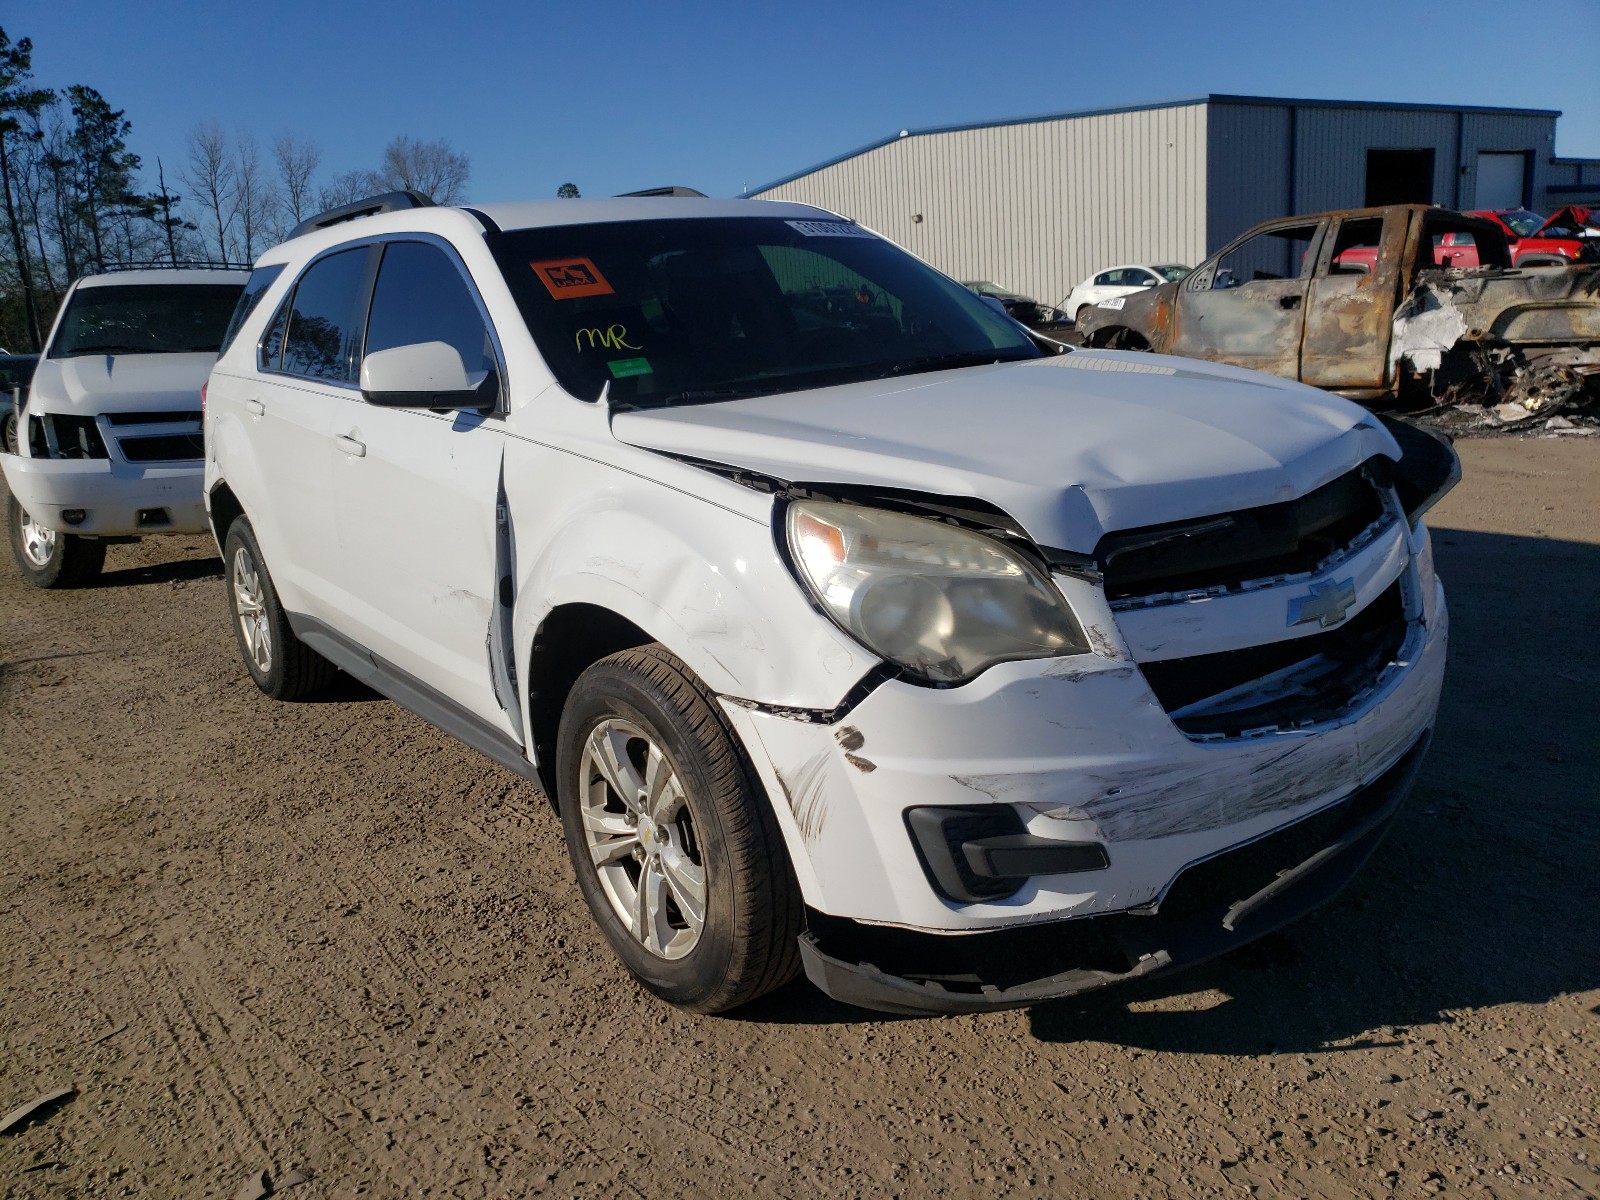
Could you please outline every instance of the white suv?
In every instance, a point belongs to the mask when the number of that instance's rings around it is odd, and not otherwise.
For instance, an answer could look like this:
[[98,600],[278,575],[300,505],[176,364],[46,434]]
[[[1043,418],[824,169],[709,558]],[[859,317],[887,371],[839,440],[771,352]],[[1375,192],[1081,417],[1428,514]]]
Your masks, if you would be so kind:
[[202,493],[201,392],[247,278],[242,270],[149,269],[82,277],[67,291],[34,375],[24,411],[7,415],[1,463],[10,492],[7,517],[12,552],[26,579],[46,589],[85,583],[100,573],[107,543],[157,533],[198,533],[207,528]]
[[887,1010],[952,1012],[1023,1005],[1200,959],[1276,927],[1341,887],[1379,840],[1419,766],[1442,687],[1447,619],[1420,513],[1457,475],[1449,446],[1320,391],[1229,367],[1115,351],[1056,353],[954,282],[862,227],[813,207],[739,200],[621,199],[460,208],[414,207],[325,224],[264,254],[249,287],[261,299],[209,379],[206,492],[244,664],[268,696],[304,697],[341,667],[518,773],[540,782],[559,807],[577,879],[603,933],[643,986],[672,1003],[709,1013],[747,1002],[799,971],[843,1000]]

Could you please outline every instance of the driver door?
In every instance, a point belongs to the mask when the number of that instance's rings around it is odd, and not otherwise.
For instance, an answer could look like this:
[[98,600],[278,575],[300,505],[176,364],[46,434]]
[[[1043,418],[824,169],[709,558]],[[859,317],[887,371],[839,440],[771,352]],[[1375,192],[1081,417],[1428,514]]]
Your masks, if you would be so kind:
[[[516,723],[497,692],[490,647],[498,579],[496,510],[505,437],[501,416],[468,409],[437,412],[424,408],[387,408],[365,402],[357,393],[334,427],[333,501],[341,513],[339,549],[351,596],[350,617],[362,645],[502,732],[515,736]],[[437,340],[456,348],[471,379],[496,370],[503,390],[505,377],[487,317],[455,252],[434,240],[394,240],[383,244],[366,331],[364,353]]]
[[1171,350],[1177,354],[1249,368],[1291,379],[1299,379],[1307,293],[1324,225],[1319,222],[1291,222],[1273,226],[1243,238],[1187,276],[1179,289],[1176,307],[1176,331]]

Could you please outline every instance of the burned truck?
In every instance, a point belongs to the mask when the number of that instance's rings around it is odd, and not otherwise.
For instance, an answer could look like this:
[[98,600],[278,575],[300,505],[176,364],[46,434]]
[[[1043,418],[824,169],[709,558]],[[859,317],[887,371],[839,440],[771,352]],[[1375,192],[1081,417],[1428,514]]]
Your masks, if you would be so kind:
[[1531,414],[1591,402],[1600,386],[1600,264],[1513,267],[1503,230],[1492,222],[1429,206],[1399,205],[1280,219],[1255,227],[1179,281],[1104,303],[1081,313],[1078,328],[1089,346],[1149,350],[1241,366],[1319,386],[1375,407],[1419,408],[1442,403],[1521,403]]

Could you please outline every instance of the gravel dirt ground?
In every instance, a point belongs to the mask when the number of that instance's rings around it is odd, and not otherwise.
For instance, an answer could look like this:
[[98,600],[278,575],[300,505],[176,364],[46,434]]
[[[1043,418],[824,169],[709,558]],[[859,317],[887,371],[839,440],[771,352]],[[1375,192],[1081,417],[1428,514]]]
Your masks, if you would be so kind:
[[78,592],[40,593],[0,566],[0,1112],[64,1084],[77,1090],[0,1139],[0,1193],[7,1197],[449,1197],[741,1195],[1395,1196],[1594,1197],[1600,1193],[1600,734],[1600,439],[1464,441],[1467,481],[1434,512],[1437,558],[1453,604],[1453,659],[1437,739],[1412,800],[1362,876],[1332,905],[1267,942],[1196,970],[1029,1011],[946,1019],[887,1019],[830,1002],[801,981],[730,1019],[682,1015],[643,995],[605,948],[578,898],[555,817],[536,790],[372,693],[346,682],[325,703],[269,703],[246,678],[227,626],[220,563],[203,537],[113,547],[102,585]]

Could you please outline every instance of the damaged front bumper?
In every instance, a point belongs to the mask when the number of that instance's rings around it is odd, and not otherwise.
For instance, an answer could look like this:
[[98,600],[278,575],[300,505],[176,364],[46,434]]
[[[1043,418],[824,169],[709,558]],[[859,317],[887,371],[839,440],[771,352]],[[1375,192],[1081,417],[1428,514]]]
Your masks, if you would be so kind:
[[[891,679],[844,713],[805,718],[726,700],[722,702],[773,802],[810,915],[802,950],[808,973],[826,992],[853,1003],[902,1011],[965,1011],[1030,1004],[1206,958],[1268,931],[1334,894],[1369,854],[1412,780],[1437,711],[1448,641],[1448,617],[1425,528],[1385,535],[1346,562],[1364,611],[1377,611],[1372,596],[1402,593],[1407,633],[1390,666],[1335,719],[1257,727],[1230,735],[1197,728],[1153,692],[1151,662],[1202,626],[1212,639],[1248,635],[1266,619],[1254,594],[1113,614],[1102,596],[1073,595],[1097,650],[1068,658],[999,664],[960,688],[931,689]],[[1274,605],[1305,588],[1270,590]]]
[[909,1014],[960,1013],[1023,1007],[1198,963],[1276,930],[1332,898],[1355,874],[1385,834],[1419,770],[1429,736],[1425,733],[1388,772],[1346,799],[1262,838],[1185,867],[1157,904],[1122,913],[952,937],[873,925],[812,913],[799,945],[808,979],[831,997],[866,1008]]

